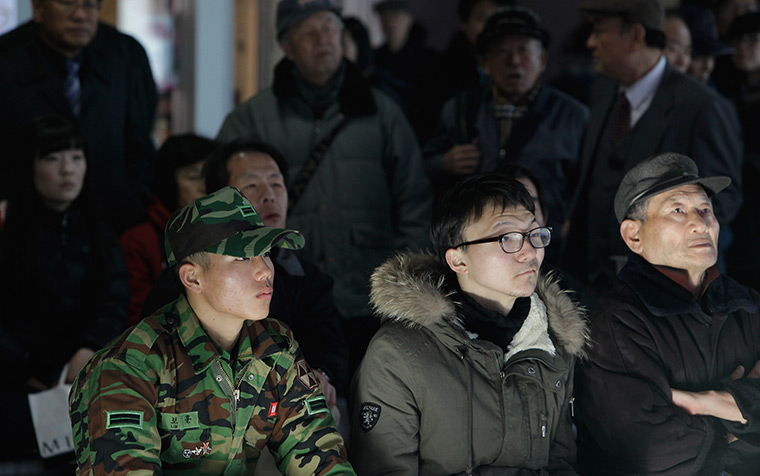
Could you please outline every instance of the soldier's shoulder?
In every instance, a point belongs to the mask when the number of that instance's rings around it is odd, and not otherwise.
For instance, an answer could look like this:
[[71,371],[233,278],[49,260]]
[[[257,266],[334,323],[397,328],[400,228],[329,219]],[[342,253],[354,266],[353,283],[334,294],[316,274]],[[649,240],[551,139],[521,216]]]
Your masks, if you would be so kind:
[[288,353],[295,353],[298,345],[289,326],[277,319],[269,317],[262,320],[253,322],[255,324],[249,327],[249,332],[258,336],[256,339],[262,343],[267,340],[272,340],[266,345],[273,345],[274,349],[269,350],[277,350]]
[[142,367],[149,358],[162,355],[161,347],[168,343],[180,323],[180,317],[173,302],[158,310],[153,314],[143,319],[137,324],[130,328],[108,346],[101,355],[102,359],[114,358],[135,366]]

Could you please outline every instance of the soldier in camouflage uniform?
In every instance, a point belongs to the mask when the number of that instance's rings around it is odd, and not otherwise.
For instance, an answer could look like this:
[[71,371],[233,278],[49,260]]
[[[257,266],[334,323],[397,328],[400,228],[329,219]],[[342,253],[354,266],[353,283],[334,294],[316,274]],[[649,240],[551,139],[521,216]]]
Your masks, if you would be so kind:
[[318,383],[286,325],[266,317],[272,292],[272,264],[267,255],[272,246],[299,250],[305,241],[297,231],[265,227],[252,205],[235,188],[226,187],[177,210],[166,226],[166,245],[169,264],[175,267],[186,294],[154,313],[94,356],[80,373],[70,395],[71,415],[79,475],[166,474],[202,474],[237,475],[252,474],[260,452],[267,446],[273,454],[281,472],[288,475],[355,475]]

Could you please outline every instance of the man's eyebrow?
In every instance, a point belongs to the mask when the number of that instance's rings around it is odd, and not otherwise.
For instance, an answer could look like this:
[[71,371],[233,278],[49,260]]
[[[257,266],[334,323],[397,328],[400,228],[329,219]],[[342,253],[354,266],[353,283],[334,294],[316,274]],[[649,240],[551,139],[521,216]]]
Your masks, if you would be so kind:
[[247,171],[241,174],[242,177],[264,177],[271,178],[275,177],[278,178],[282,178],[283,176],[281,172],[274,172],[265,175],[257,172],[256,172]]
[[[503,225],[508,226],[516,226],[520,225],[525,222],[520,221],[520,222],[508,219],[504,219],[506,220],[501,220],[495,223],[492,227],[492,229],[496,228]],[[529,225],[538,224],[537,220],[534,215],[534,217],[529,223]]]

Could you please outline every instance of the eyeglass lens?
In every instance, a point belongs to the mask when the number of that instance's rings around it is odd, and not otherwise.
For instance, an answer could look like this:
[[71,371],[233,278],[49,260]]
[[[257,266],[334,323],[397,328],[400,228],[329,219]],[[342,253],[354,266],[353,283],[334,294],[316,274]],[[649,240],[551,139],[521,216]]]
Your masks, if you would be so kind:
[[546,227],[540,227],[525,233],[517,232],[513,232],[502,235],[500,242],[502,249],[507,253],[515,253],[521,250],[523,246],[525,237],[528,236],[531,245],[535,248],[543,248],[549,245],[551,238],[551,230]]

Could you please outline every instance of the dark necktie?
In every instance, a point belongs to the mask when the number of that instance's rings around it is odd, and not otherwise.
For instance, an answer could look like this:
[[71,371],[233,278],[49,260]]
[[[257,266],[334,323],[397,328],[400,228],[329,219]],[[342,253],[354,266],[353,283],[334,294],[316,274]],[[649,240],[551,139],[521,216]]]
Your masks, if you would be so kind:
[[79,75],[80,64],[73,60],[67,60],[65,64],[67,73],[64,83],[64,94],[75,116],[79,117],[81,109],[81,87]]
[[612,131],[612,141],[613,147],[617,147],[626,134],[630,130],[631,116],[631,107],[624,92],[622,92],[618,97],[615,108],[614,115],[614,119]]

